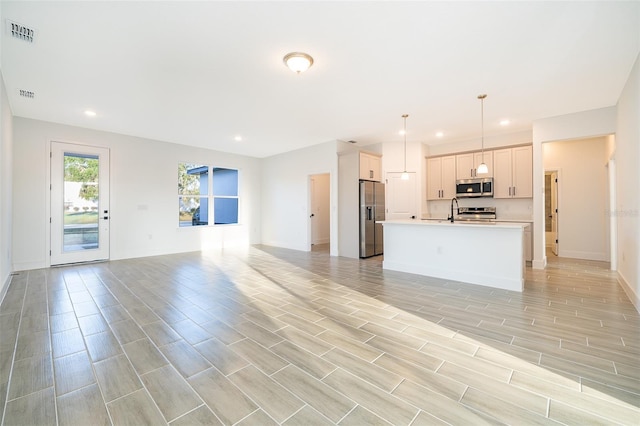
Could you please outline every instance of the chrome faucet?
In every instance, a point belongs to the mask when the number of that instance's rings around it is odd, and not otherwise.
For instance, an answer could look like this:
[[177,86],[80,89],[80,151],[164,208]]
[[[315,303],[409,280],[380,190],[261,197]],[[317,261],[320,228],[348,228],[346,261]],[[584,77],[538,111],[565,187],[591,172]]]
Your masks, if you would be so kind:
[[456,199],[455,197],[451,199],[451,211],[450,216],[448,219],[452,224],[454,221],[454,217],[453,202],[455,201],[457,209],[457,213],[459,214],[459,206],[457,198]]

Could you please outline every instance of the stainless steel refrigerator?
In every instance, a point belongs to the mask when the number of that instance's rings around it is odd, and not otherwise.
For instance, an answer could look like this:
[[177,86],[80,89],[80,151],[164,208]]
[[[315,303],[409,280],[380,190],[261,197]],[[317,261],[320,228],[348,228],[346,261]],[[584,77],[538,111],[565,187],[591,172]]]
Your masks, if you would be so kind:
[[366,181],[360,181],[360,257],[363,258],[383,254],[383,231],[382,224],[375,222],[385,220],[385,187],[382,183]]

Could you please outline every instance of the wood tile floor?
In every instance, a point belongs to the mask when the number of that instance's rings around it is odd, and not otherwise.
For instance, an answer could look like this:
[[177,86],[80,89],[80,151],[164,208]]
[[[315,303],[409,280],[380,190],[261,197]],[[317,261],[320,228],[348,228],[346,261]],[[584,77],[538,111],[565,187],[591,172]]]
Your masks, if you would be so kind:
[[517,293],[382,270],[380,257],[362,261],[331,257],[319,246],[309,253],[260,246],[221,253],[192,253],[23,272],[14,277],[0,310],[0,415],[3,425],[146,425],[231,425],[518,424],[640,424],[640,317],[604,263],[551,258],[547,270],[528,270],[525,292]]

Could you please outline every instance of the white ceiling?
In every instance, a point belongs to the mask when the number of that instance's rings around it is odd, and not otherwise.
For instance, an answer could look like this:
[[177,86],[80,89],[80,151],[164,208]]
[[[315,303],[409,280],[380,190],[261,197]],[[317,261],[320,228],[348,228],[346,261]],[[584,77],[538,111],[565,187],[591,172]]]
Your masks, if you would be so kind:
[[[554,2],[527,1],[513,2],[183,2],[13,2],[1,1],[3,26],[1,66],[14,115],[259,157],[263,157],[332,140],[355,140],[361,145],[400,140],[401,114],[408,113],[407,140],[433,144],[480,137],[480,93],[489,93],[485,103],[485,135],[530,130],[532,120],[615,105],[640,49],[640,1]],[[316,64],[299,76],[282,64],[284,54],[300,50],[313,55]],[[8,36],[6,19],[35,28],[35,40],[32,44]],[[18,96],[19,89],[34,91],[33,100]],[[497,122],[507,117],[513,124],[501,128]],[[82,112],[92,108],[98,115],[90,119]],[[435,137],[436,130],[445,132],[442,140]]]

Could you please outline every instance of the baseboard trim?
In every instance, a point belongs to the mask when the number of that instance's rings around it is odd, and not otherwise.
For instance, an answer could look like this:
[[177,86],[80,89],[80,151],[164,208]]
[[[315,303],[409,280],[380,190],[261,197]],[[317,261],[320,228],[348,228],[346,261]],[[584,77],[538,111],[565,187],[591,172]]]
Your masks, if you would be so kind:
[[545,255],[543,258],[544,259],[534,259],[531,263],[532,270],[533,269],[545,269],[547,264],[547,259]]
[[2,288],[0,288],[0,305],[1,305],[8,291],[9,286],[11,281],[14,274],[9,274],[6,278],[3,283]]
[[602,261],[608,261],[606,253],[591,252],[587,252],[568,250],[563,250],[561,248],[558,254],[558,257],[563,257],[568,258],[585,260]]
[[640,295],[636,293],[632,287],[628,283],[622,275],[618,271],[617,275],[618,281],[631,302],[640,314]]

